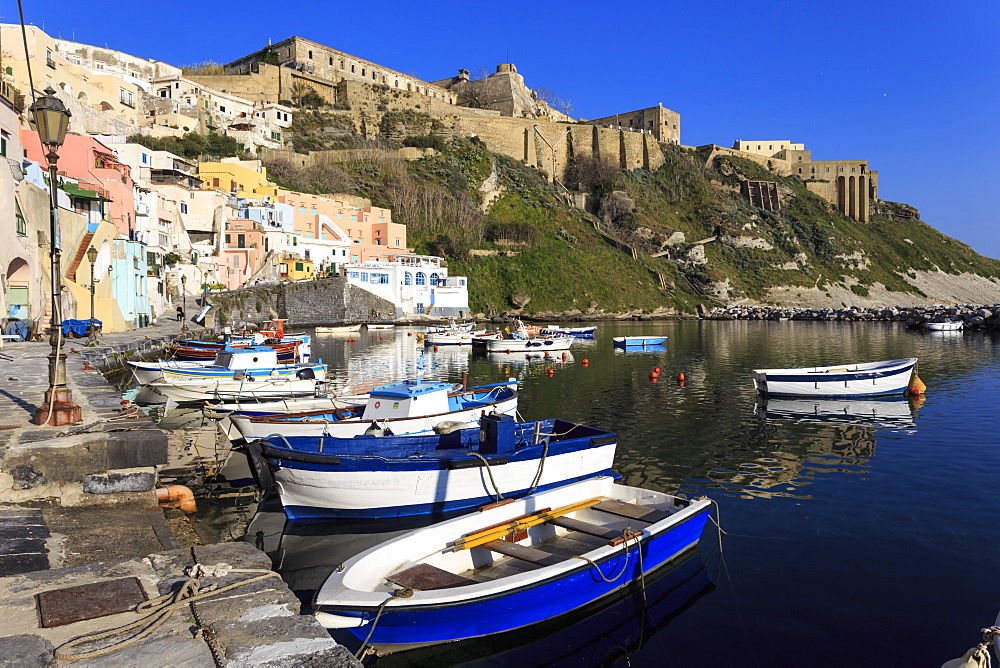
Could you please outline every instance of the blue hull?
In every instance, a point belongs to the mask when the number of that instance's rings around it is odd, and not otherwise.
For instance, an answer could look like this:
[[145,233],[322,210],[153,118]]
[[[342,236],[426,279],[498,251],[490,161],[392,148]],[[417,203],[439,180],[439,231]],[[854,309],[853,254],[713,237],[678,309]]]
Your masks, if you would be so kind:
[[[638,580],[640,573],[648,573],[698,542],[710,511],[706,508],[682,523],[651,538],[644,538],[638,546],[629,542],[627,565],[624,548],[598,564],[602,573],[610,579],[625,570],[624,574],[610,583],[604,581],[591,565],[581,561],[581,567],[558,577],[494,597],[458,602],[454,604],[417,607],[386,607],[368,642],[377,645],[418,644],[453,641],[504,632],[538,623],[583,607]],[[325,605],[322,610],[346,616],[359,616],[359,610]],[[370,624],[349,630],[363,641],[371,630]],[[367,609],[361,613],[368,620],[374,619],[377,609]]]

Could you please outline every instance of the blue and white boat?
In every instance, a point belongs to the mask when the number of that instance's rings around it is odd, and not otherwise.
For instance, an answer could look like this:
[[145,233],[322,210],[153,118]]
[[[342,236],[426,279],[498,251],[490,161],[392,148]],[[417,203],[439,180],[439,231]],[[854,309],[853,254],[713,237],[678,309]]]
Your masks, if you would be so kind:
[[602,476],[563,486],[410,532],[352,557],[329,577],[313,599],[316,618],[327,628],[345,628],[383,652],[427,644],[447,642],[499,633],[532,625],[580,608],[628,586],[698,543],[713,503],[707,499],[691,500],[639,488],[616,485],[610,476]]
[[456,430],[450,433],[399,437],[368,435],[344,439],[325,437],[274,437],[252,442],[247,450],[265,488],[271,476],[289,519],[332,517],[357,518],[386,518],[463,510],[600,475],[609,475],[618,439],[615,433],[558,419],[516,423],[510,415],[489,414],[482,417],[477,428]]
[[417,380],[407,380],[375,387],[363,398],[352,405],[339,408],[267,415],[233,413],[228,418],[247,441],[272,435],[350,438],[377,431],[390,435],[403,436],[433,433],[438,424],[447,422],[454,428],[467,428],[477,424],[482,415],[489,413],[513,415],[517,409],[518,395],[517,381],[513,379],[503,383],[466,388],[448,383],[423,381],[419,376]]
[[625,336],[623,337],[614,337],[612,340],[614,346],[623,347],[663,345],[669,337],[663,336]]
[[277,353],[273,348],[262,346],[249,346],[241,348],[227,348],[220,350],[213,365],[196,365],[191,367],[166,364],[161,364],[159,368],[165,382],[202,382],[214,380],[238,380],[246,378],[282,377],[291,378],[325,380],[327,365],[320,363],[277,364]]
[[754,385],[759,393],[765,395],[813,396],[871,396],[889,394],[903,394],[911,385],[911,381],[915,376],[916,357],[895,360],[825,366],[781,369],[755,369],[752,373]]
[[596,326],[582,327],[562,327],[558,325],[548,325],[546,328],[547,331],[555,331],[564,333],[577,338],[593,338],[597,328]]

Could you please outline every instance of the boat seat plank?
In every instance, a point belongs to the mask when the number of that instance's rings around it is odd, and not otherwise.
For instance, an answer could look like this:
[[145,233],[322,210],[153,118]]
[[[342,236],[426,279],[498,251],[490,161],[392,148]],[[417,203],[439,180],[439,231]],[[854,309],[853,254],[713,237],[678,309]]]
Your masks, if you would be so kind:
[[450,572],[429,564],[417,564],[417,565],[391,575],[387,579],[401,586],[422,591],[445,589],[477,584],[477,581]]
[[607,540],[608,544],[614,546],[619,545],[625,540],[621,530],[612,529],[607,527],[592,523],[567,517],[560,517],[550,521],[549,523],[562,528]]
[[594,509],[623,517],[648,523],[655,523],[667,518],[671,515],[670,514],[657,509],[616,500],[605,500],[593,506]]
[[548,566],[557,564],[566,561],[562,557],[530,547],[508,541],[500,540],[494,540],[480,546],[500,554],[541,566]]

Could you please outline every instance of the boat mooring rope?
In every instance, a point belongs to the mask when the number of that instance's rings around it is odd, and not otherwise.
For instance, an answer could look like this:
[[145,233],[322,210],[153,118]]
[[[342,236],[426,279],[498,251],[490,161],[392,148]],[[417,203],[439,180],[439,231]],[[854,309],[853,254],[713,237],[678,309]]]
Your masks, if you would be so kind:
[[[602,580],[607,583],[613,583],[624,576],[628,569],[629,553],[628,541],[631,539],[635,540],[640,562],[640,572],[641,574],[642,562],[640,539],[643,532],[633,532],[629,526],[622,530],[623,543],[624,563],[621,572],[612,578],[606,577],[601,569],[599,564],[587,557],[580,555],[573,555],[569,558],[579,559],[587,562],[596,569]],[[645,587],[643,578],[642,582],[644,597],[645,595]]]
[[[195,602],[208,599],[237,588],[273,577],[281,578],[278,574],[267,569],[253,569],[235,568],[225,563],[218,563],[212,566],[196,563],[184,572],[188,577],[177,591],[145,601],[134,608],[137,613],[151,612],[141,619],[110,630],[82,635],[63,644],[55,652],[56,659],[66,662],[99,657],[113,653],[142,641],[171,617],[174,612]],[[200,577],[222,577],[230,573],[258,573],[261,574],[220,588],[214,585],[202,589]],[[124,640],[96,650],[77,653],[71,651],[80,645],[124,634],[144,626],[136,634]]]
[[405,599],[412,598],[414,594],[414,589],[407,587],[403,587],[392,592],[388,599],[382,602],[379,607],[368,634],[359,649],[355,654],[355,658],[360,659],[375,651],[369,646],[368,643],[385,608],[390,601],[397,599]]
[[505,498],[500,491],[493,475],[490,463],[487,459],[477,452],[469,450],[469,454],[477,458],[482,461],[485,467],[496,497],[497,503]]

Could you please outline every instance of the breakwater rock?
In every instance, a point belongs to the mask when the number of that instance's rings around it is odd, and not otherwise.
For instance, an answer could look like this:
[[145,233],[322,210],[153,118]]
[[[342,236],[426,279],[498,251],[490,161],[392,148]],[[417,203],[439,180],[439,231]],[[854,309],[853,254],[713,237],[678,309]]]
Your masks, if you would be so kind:
[[929,322],[961,321],[967,329],[992,329],[1000,327],[1000,304],[986,305],[967,305],[938,305],[907,307],[867,307],[811,308],[758,306],[745,305],[715,308],[704,315],[704,319],[725,320],[789,320],[812,321],[869,321],[900,322],[912,327],[920,327]]

